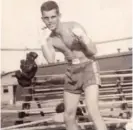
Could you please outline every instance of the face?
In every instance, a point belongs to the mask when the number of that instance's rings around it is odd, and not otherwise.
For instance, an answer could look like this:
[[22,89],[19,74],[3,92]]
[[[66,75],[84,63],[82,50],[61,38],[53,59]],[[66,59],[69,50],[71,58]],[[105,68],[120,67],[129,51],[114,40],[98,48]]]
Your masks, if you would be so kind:
[[50,30],[52,31],[56,30],[56,29],[58,26],[60,20],[60,16],[57,12],[56,9],[52,9],[54,10],[47,11],[43,11],[42,14],[42,19],[43,21]]

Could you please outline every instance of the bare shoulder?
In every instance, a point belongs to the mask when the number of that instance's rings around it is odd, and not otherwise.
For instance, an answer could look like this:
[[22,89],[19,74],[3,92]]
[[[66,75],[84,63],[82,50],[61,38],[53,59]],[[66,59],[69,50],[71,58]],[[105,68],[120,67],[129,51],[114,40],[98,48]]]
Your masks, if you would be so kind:
[[73,27],[79,27],[83,28],[83,27],[80,23],[76,22],[73,22]]
[[74,21],[69,21],[71,22],[66,22],[65,21],[64,26],[66,26],[72,30],[74,29],[78,29],[77,28],[85,32],[86,32],[83,26],[79,23]]
[[73,21],[68,21],[70,22],[65,22],[61,23],[64,25],[71,26],[81,26],[81,24],[77,22]]
[[74,22],[69,23],[72,25],[72,28],[78,27],[79,28],[83,28],[83,27],[80,23],[76,22],[72,21]]
[[57,51],[58,51],[56,48],[56,43],[58,43],[58,41],[54,38],[56,37],[48,37],[47,40],[47,46],[51,48],[54,48],[56,52]]

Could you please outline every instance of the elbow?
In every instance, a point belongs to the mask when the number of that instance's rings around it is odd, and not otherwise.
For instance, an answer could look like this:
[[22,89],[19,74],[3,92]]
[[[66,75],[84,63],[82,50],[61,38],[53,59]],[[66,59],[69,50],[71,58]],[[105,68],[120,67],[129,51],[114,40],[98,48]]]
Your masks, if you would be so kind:
[[94,43],[90,40],[91,47],[93,55],[95,55],[97,52],[96,44]]
[[91,55],[95,55],[97,53],[97,49],[95,44],[93,43],[92,42],[90,39],[89,44],[87,44],[88,51],[90,51]]
[[93,54],[94,56],[97,52],[97,50],[95,46],[93,50]]
[[50,59],[46,59],[48,63],[48,64],[52,64],[55,63],[55,60],[51,58],[52,59],[48,58]]
[[55,63],[55,57],[54,56],[52,57],[47,58],[47,60],[48,64],[52,64]]
[[97,52],[97,50],[95,46],[93,46],[89,51],[89,52],[91,55],[95,55]]
[[49,64],[54,64],[56,62],[52,61],[48,61]]

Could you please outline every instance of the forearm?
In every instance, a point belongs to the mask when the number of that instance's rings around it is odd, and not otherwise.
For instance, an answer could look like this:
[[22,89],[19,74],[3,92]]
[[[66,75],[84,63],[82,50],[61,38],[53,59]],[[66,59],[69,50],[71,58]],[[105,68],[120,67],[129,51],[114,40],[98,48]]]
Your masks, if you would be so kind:
[[55,52],[53,44],[53,41],[51,37],[50,39],[50,34],[52,33],[47,30],[42,30],[40,34],[40,39],[41,49],[43,56],[48,63],[54,63],[55,61]]
[[81,36],[81,43],[83,47],[88,55],[95,55],[97,52],[96,45],[93,43],[92,42],[87,36],[83,36],[82,38]]
[[55,61],[55,53],[51,51],[50,50],[47,45],[42,45],[41,48],[42,48],[42,52],[44,57],[48,63],[54,63]]
[[88,37],[86,33],[82,27],[75,27],[73,30],[73,34],[76,36],[79,41],[79,42],[84,49],[86,54],[89,55],[95,55],[97,51],[96,46],[94,43],[92,43],[91,39]]

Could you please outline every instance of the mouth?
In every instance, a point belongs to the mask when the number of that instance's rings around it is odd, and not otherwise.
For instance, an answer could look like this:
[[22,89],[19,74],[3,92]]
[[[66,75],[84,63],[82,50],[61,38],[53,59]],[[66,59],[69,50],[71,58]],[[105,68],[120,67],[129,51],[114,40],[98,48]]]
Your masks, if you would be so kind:
[[54,28],[55,27],[54,24],[49,24],[48,27],[50,28]]

